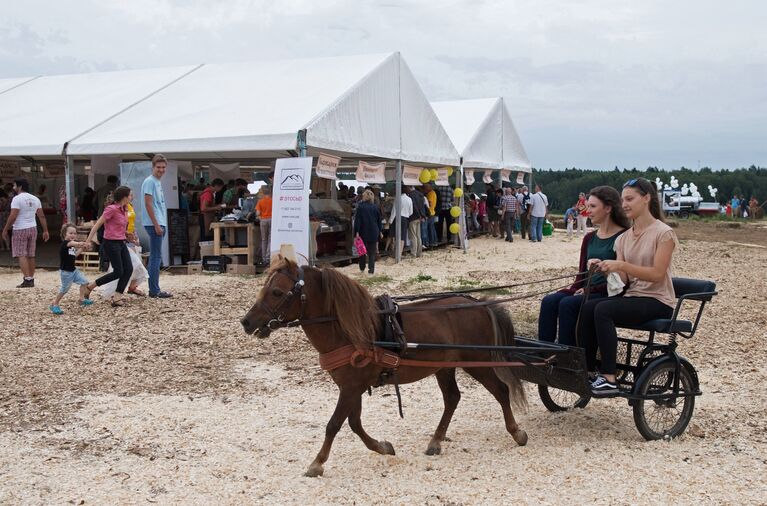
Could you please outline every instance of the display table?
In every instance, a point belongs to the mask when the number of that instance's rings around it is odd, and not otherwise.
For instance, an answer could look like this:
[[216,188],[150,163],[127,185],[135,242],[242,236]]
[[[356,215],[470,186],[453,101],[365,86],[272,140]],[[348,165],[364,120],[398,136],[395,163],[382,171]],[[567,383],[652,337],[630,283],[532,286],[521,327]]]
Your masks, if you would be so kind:
[[[256,233],[256,225],[252,223],[224,222],[213,222],[210,226],[213,231],[214,255],[218,256],[223,255],[234,255],[243,254],[247,255],[247,265],[255,265],[255,252],[258,245],[255,237]],[[230,244],[236,244],[235,231],[242,228],[246,228],[247,232],[247,246],[243,247],[221,247],[221,233],[223,229],[227,235],[227,242]]]

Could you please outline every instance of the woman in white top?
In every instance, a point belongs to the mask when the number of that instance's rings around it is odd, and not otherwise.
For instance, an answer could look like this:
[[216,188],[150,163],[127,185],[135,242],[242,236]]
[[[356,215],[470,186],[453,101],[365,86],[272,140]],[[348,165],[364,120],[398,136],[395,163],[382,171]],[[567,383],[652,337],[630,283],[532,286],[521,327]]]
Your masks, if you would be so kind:
[[625,182],[622,192],[622,206],[628,218],[634,221],[632,227],[615,241],[616,260],[603,260],[595,263],[604,274],[617,272],[627,287],[622,296],[589,301],[584,305],[580,320],[579,334],[585,341],[589,371],[595,371],[597,346],[601,354],[600,373],[591,384],[592,395],[599,397],[617,395],[616,372],[617,338],[616,326],[637,325],[651,320],[671,317],[675,303],[671,272],[672,255],[678,241],[672,229],[664,223],[656,188],[647,179],[637,178]]

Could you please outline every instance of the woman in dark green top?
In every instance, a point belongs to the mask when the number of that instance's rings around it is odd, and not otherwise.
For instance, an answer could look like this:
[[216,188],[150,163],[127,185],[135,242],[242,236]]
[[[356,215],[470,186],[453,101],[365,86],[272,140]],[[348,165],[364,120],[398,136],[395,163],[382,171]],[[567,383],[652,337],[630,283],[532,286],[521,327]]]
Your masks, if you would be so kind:
[[[615,259],[614,242],[631,225],[622,208],[620,195],[614,188],[607,186],[600,186],[590,190],[587,205],[587,209],[592,223],[598,227],[597,231],[586,234],[582,242],[578,272],[586,272],[592,260]],[[538,327],[539,340],[553,342],[557,339],[557,326],[559,330],[558,343],[573,346],[577,345],[575,334],[578,315],[582,303],[585,275],[579,275],[571,287],[545,296],[541,303]],[[602,273],[598,273],[592,278],[589,299],[607,297],[606,279]]]

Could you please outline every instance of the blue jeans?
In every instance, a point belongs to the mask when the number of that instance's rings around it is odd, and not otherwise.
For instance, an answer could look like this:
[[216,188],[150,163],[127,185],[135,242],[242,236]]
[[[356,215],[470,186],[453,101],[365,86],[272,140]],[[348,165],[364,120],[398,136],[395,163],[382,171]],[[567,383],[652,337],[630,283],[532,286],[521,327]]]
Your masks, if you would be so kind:
[[432,216],[427,218],[426,222],[427,224],[427,237],[428,241],[423,242],[431,247],[437,245],[437,234],[435,225],[435,221],[436,217]]
[[[553,342],[557,341],[557,327],[559,331],[559,344],[571,346],[576,346],[576,327],[579,313],[583,300],[583,295],[571,295],[566,292],[560,291],[545,296],[541,302],[538,326],[538,336],[541,341]],[[597,294],[591,293],[588,301],[604,298],[605,294]],[[580,347],[585,347],[585,340],[581,339]]]
[[154,226],[144,226],[150,240],[150,254],[148,262],[149,290],[149,295],[157,295],[160,291],[159,280],[162,257],[162,246],[163,238],[166,232],[166,227],[162,226],[162,235],[159,236],[155,233]]
[[545,217],[538,217],[530,216],[530,240],[535,241],[542,242],[542,230]]
[[428,218],[421,221],[420,228],[422,245],[427,247],[431,244],[429,244],[428,223]]

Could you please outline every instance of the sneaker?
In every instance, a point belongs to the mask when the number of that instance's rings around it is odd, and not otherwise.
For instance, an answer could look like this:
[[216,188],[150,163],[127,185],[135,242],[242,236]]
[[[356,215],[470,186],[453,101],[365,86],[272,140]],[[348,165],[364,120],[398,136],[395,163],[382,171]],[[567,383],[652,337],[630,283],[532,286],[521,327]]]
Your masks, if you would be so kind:
[[173,297],[172,294],[171,294],[167,292],[161,291],[153,295],[150,292],[149,297],[152,298],[169,298]]
[[592,396],[597,397],[608,397],[617,395],[619,392],[617,384],[609,381],[602,375],[598,375],[595,380],[591,384],[591,390]]
[[33,288],[34,286],[34,279],[28,280],[29,279],[24,279],[22,283],[16,286],[16,288]]
[[49,306],[49,307],[52,313],[56,315],[60,315],[64,313],[60,306],[56,305],[56,306],[53,305]]
[[94,303],[92,299],[87,298],[80,301],[80,305],[83,306],[88,306],[93,304]]

